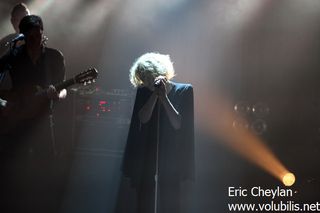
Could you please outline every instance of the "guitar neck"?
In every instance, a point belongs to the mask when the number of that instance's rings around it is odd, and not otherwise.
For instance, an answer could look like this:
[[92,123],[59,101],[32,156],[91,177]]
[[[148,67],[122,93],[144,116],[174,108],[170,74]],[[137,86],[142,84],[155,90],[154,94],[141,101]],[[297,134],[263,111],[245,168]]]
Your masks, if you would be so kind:
[[57,91],[61,91],[61,90],[66,88],[74,84],[79,83],[84,83],[88,82],[91,83],[97,77],[98,73],[98,72],[95,68],[91,68],[77,75],[72,78],[62,82],[55,85],[54,85]]
[[76,83],[75,79],[73,78],[67,80],[62,82],[55,85],[56,90],[59,91],[68,87]]

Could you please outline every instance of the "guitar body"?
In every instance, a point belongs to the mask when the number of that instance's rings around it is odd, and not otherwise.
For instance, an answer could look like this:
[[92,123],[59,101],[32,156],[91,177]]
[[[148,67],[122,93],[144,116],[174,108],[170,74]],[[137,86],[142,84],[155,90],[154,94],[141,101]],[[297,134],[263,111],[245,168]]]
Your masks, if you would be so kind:
[[25,122],[29,120],[37,118],[37,117],[45,114],[45,112],[48,112],[49,106],[49,100],[45,96],[41,95],[35,95],[41,91],[39,86],[30,86],[19,89],[19,91],[0,91],[0,95],[1,99],[7,100],[7,106],[1,110],[0,115],[0,134],[8,133],[20,124]]
[[[16,91],[0,91],[0,98],[7,101],[6,107],[0,107],[0,134],[4,134],[12,132],[15,128],[29,120],[35,119],[49,111],[49,103],[50,101],[47,97],[46,90],[45,90],[38,86],[27,86],[23,87]],[[79,83],[87,83],[94,82],[98,75],[98,71],[94,68],[90,68],[72,78],[62,82],[54,86],[58,92],[74,84]]]

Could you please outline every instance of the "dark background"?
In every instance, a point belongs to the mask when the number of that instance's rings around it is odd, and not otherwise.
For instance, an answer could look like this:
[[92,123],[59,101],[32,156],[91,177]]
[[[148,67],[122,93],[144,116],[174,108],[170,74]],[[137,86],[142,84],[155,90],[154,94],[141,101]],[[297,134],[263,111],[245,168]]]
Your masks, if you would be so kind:
[[[257,103],[263,103],[264,107],[269,109],[267,115],[260,116],[249,111],[244,115],[248,120],[248,125],[261,118],[265,123],[267,128],[258,135],[286,167],[296,175],[297,181],[293,188],[297,192],[292,200],[309,203],[318,201],[320,190],[319,154],[320,150],[320,91],[319,80],[320,30],[319,26],[320,10],[320,2],[316,0],[200,0],[196,1],[188,0],[140,0],[97,0],[93,1],[77,0],[66,1],[58,0],[44,1],[23,1],[30,6],[31,13],[40,14],[43,18],[46,34],[49,38],[48,45],[63,51],[66,61],[67,77],[71,77],[81,71],[93,66],[99,70],[99,79],[94,86],[80,88],[77,92],[70,90],[68,99],[62,104],[63,112],[60,134],[61,140],[73,144],[73,161],[68,192],[65,201],[65,212],[111,212],[114,206],[120,181],[120,164],[134,98],[134,91],[128,80],[128,71],[135,58],[146,52],[155,51],[171,55],[177,74],[174,80],[192,83],[195,89],[196,119],[196,160],[197,176],[192,195],[184,197],[186,212],[227,212],[227,203],[236,202],[268,202],[272,199],[260,198],[228,198],[227,191],[228,186],[240,186],[244,188],[259,186],[272,189],[278,186],[283,186],[281,182],[224,145],[223,139],[219,139],[211,132],[206,132],[198,127],[202,120],[197,119],[197,109],[212,97],[202,92],[210,89],[230,102],[230,112],[234,105],[241,104],[250,109]],[[10,11],[13,5],[19,1],[4,1],[0,2],[0,35],[3,36],[13,31],[8,24]],[[107,101],[106,107],[112,110],[106,114],[101,107],[101,101]]]

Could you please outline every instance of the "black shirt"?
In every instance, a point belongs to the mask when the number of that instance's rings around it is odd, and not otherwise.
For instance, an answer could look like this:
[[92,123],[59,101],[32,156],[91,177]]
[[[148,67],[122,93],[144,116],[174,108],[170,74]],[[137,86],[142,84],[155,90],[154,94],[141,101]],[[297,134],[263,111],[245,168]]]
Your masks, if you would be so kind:
[[51,84],[55,84],[64,80],[65,74],[64,58],[61,52],[55,49],[44,47],[38,61],[34,64],[27,53],[26,46],[21,46],[15,51],[17,51],[15,55],[9,53],[0,58],[0,72],[5,72],[8,68],[12,81],[12,90],[18,90],[24,88],[28,86],[36,86],[46,87]]
[[0,94],[0,98],[7,100],[15,106],[13,112],[5,118],[0,118],[9,120],[10,124],[4,121],[1,123],[6,123],[7,127],[4,132],[11,131],[16,131],[13,129],[20,125],[19,132],[31,123],[36,124],[35,120],[37,120],[48,112],[48,107],[49,99],[43,98],[35,100],[32,99],[39,86],[44,89],[48,87],[51,83],[54,85],[64,80],[65,76],[65,71],[64,58],[61,52],[55,49],[44,47],[39,58],[35,64],[32,61],[28,54],[25,45],[23,46],[16,48],[14,54],[9,52],[7,54],[0,58],[0,73],[8,71],[12,80],[12,88],[9,94],[1,92]]

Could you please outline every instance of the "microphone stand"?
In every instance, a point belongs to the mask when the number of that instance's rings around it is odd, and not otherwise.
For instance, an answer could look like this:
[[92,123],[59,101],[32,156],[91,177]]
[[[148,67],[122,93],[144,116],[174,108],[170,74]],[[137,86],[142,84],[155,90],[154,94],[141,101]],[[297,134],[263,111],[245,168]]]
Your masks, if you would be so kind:
[[51,140],[51,146],[53,154],[53,157],[56,158],[58,154],[57,151],[55,136],[54,126],[53,111],[54,104],[53,100],[50,100],[49,111],[49,124]]
[[157,127],[156,150],[156,161],[155,174],[154,178],[155,182],[154,201],[154,213],[157,213],[158,201],[158,188],[159,184],[158,180],[159,176],[159,140],[160,135],[159,133],[160,127],[159,123],[160,119],[160,102],[158,98],[157,103]]

